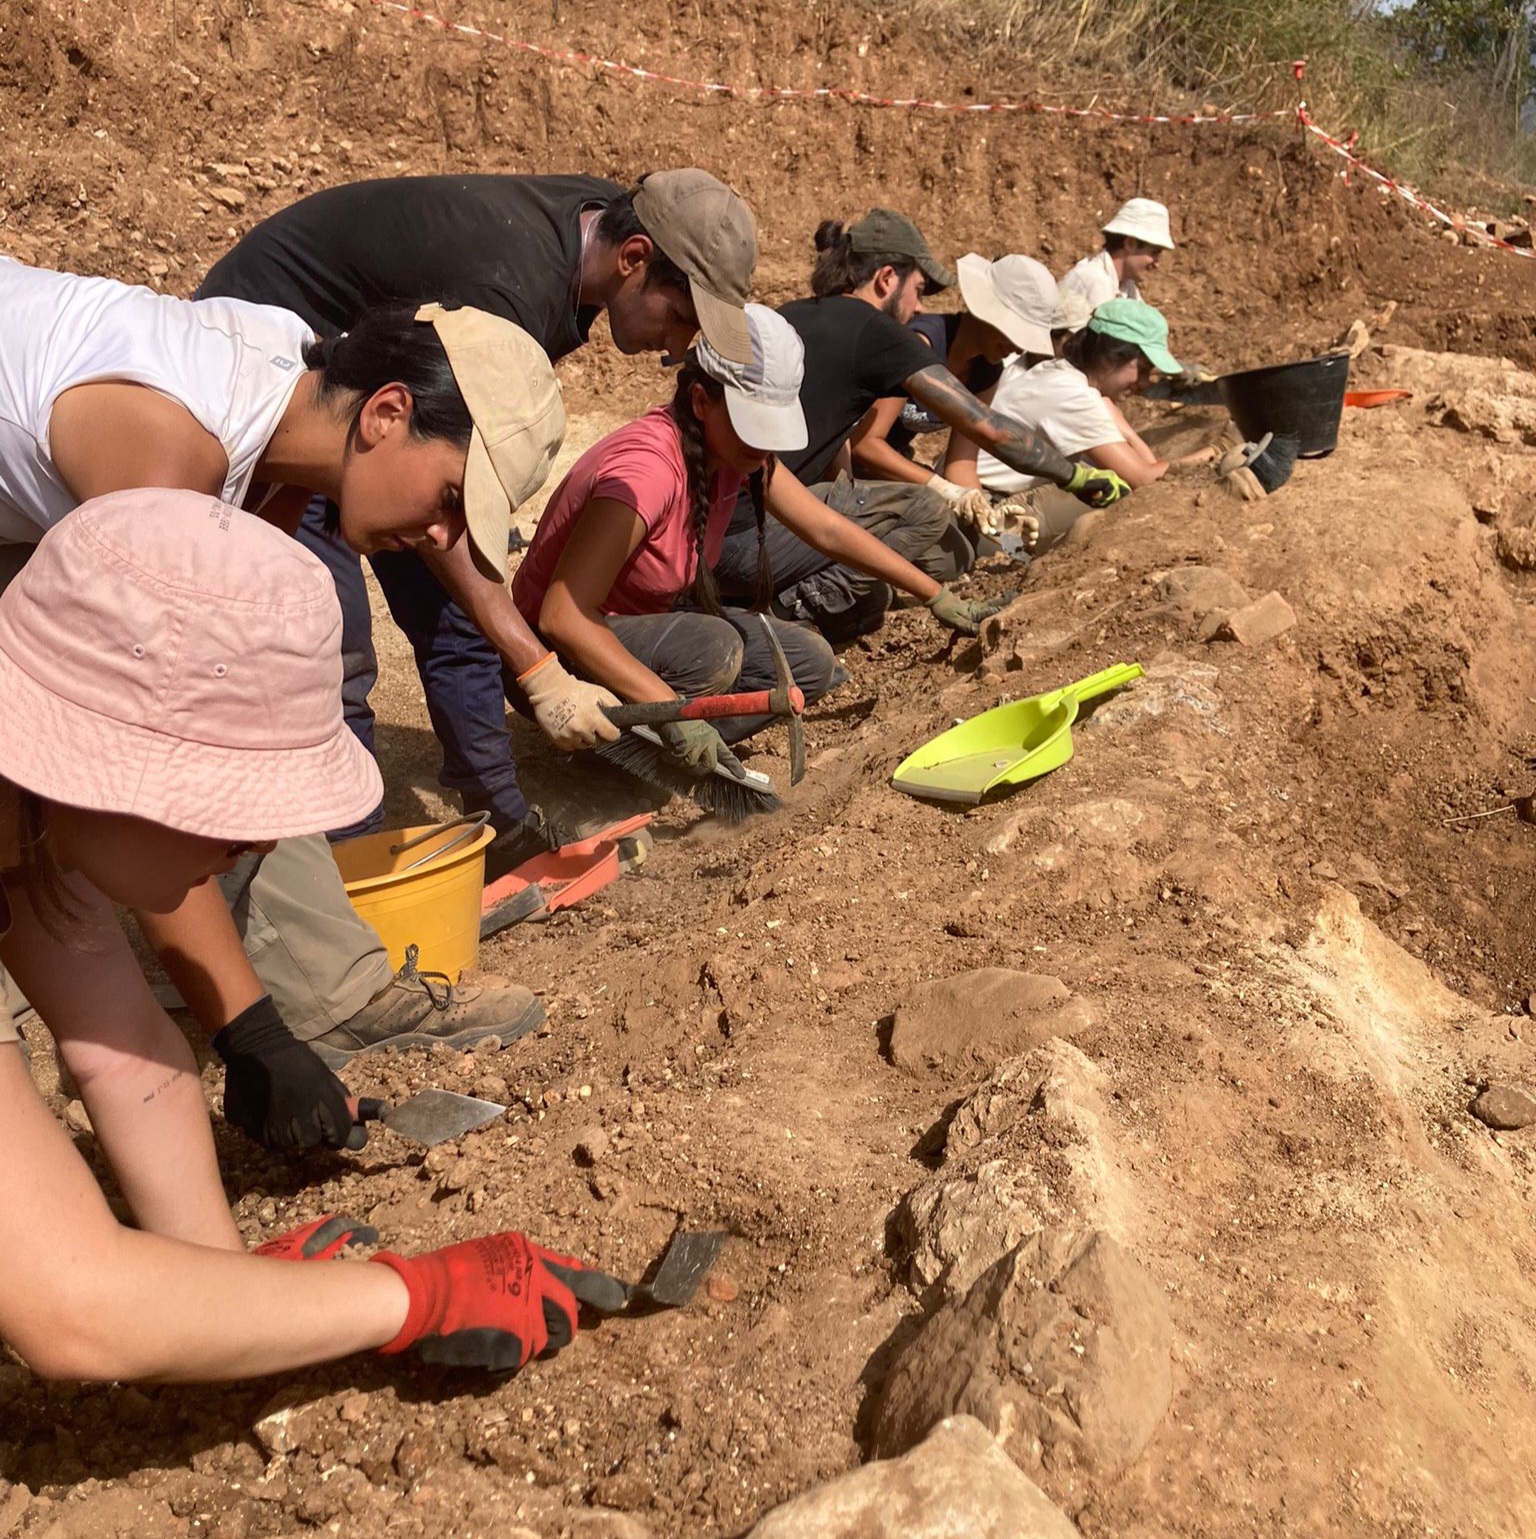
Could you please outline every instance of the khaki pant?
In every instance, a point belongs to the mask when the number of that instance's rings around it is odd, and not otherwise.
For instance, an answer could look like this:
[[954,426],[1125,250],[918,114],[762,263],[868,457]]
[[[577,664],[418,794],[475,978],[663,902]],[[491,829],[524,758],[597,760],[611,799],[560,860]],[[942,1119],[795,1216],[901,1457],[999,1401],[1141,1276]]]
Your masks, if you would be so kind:
[[[324,835],[284,840],[266,857],[249,857],[220,880],[247,955],[287,1025],[302,1040],[312,1040],[351,1017],[390,982],[393,974],[380,936],[352,910]],[[16,576],[34,548],[28,545],[0,545],[0,592]],[[17,1038],[10,1014],[25,1004],[11,979],[0,970],[9,1009],[0,1006],[0,1043]]]

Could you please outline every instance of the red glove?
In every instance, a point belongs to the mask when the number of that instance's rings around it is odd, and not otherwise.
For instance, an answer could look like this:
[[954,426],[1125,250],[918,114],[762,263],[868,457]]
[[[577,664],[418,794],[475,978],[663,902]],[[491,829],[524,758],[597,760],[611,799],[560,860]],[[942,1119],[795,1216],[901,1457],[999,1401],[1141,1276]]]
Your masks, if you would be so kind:
[[351,1244],[370,1245],[378,1241],[378,1230],[342,1215],[328,1215],[275,1237],[255,1248],[254,1254],[265,1258],[296,1261],[332,1259]]
[[400,1334],[379,1350],[388,1355],[411,1349],[425,1362],[514,1372],[535,1357],[551,1356],[571,1342],[577,1327],[578,1306],[571,1286],[585,1270],[577,1260],[545,1249],[518,1232],[503,1232],[407,1259],[384,1251],[371,1259],[389,1266],[405,1281],[411,1302]]

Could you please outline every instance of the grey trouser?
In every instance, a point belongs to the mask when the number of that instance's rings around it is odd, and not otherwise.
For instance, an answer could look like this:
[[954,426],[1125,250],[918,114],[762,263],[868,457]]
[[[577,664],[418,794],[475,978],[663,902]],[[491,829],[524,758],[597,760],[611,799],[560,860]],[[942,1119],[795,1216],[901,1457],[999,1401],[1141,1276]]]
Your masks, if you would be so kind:
[[[847,476],[809,486],[811,493],[937,581],[946,582],[969,570],[975,559],[975,547],[955,523],[942,496],[924,486],[898,482],[850,480]],[[888,585],[850,567],[839,565],[770,517],[766,525],[766,546],[778,606],[787,615],[808,618],[835,640],[874,627],[894,597]],[[716,568],[723,592],[735,601],[751,595],[758,559],[756,530],[729,532]]]
[[[679,610],[656,615],[608,617],[607,624],[629,652],[680,693],[689,696],[751,692],[774,688],[777,683],[773,652],[758,616],[736,609],[719,618],[698,612]],[[815,629],[771,617],[767,618],[808,706],[827,692],[837,671],[837,661],[829,645]],[[724,742],[741,742],[773,721],[771,716],[720,719],[713,723]]]
[[[1092,510],[1088,505],[1053,484],[1032,489],[1026,494],[1029,512],[1037,519],[1039,526],[1037,542],[1028,554],[1037,558],[1065,539],[1079,519]],[[995,501],[1000,499],[993,493]]]
[[[393,973],[380,937],[353,911],[323,835],[284,840],[266,857],[249,857],[220,881],[248,958],[288,1026],[302,1040],[312,1040],[348,1019],[390,983]],[[16,576],[34,548],[29,545],[0,545],[0,592]],[[3,978],[13,1011],[20,997],[9,977]]]

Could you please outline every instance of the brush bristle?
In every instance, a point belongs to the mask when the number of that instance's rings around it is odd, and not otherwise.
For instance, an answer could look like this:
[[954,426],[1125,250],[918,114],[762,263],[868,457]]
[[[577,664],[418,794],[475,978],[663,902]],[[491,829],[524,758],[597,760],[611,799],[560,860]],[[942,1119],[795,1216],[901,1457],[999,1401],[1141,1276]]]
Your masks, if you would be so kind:
[[1272,493],[1287,482],[1293,472],[1299,452],[1300,439],[1293,435],[1275,434],[1263,454],[1257,457],[1249,467],[1267,493]]
[[759,790],[748,782],[729,781],[715,774],[696,778],[665,749],[652,744],[628,731],[613,743],[600,744],[596,753],[615,766],[637,779],[671,795],[691,798],[701,809],[716,816],[723,824],[736,825],[753,816],[779,810],[784,803],[770,790]]

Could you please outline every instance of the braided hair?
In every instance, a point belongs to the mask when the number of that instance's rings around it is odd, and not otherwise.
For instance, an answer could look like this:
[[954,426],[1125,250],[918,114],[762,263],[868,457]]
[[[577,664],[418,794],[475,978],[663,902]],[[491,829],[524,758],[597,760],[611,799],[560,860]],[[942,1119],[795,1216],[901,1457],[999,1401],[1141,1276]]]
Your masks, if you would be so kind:
[[[707,449],[703,424],[692,408],[692,387],[701,386],[711,401],[723,400],[724,386],[704,372],[691,353],[680,369],[673,399],[669,408],[678,429],[688,489],[695,554],[695,574],[689,594],[689,605],[716,617],[723,613],[716,577],[705,558],[705,541],[711,509],[711,479],[707,466]],[[773,599],[773,581],[766,543],[766,492],[776,461],[771,455],[762,469],[752,472],[747,481],[756,521],[758,552],[752,608],[767,612]]]

